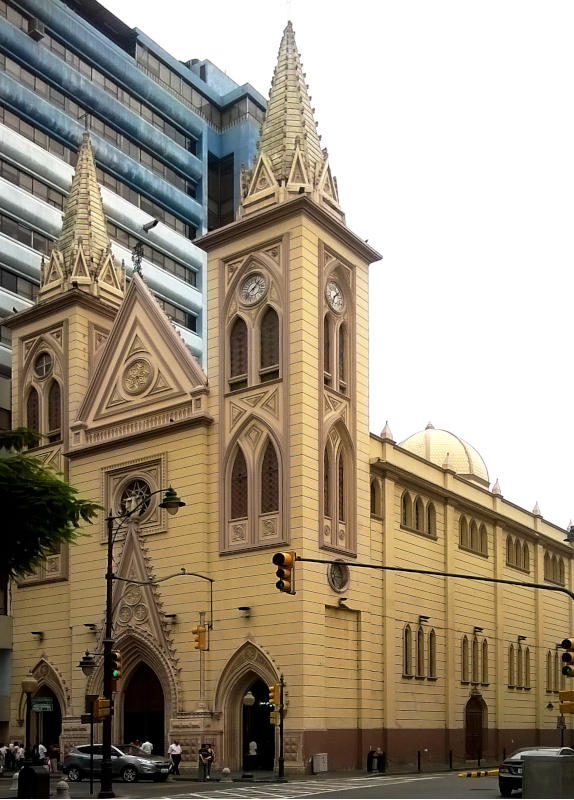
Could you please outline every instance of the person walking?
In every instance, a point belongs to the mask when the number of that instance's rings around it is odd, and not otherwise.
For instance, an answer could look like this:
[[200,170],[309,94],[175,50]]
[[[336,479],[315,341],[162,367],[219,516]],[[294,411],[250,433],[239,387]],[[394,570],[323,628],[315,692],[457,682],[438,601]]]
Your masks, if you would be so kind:
[[180,775],[179,769],[179,765],[181,761],[182,755],[182,750],[181,746],[177,740],[174,740],[170,745],[168,749],[168,754],[171,758],[172,764],[170,768],[170,773],[176,775]]
[[147,739],[141,744],[141,748],[146,754],[151,755],[153,751],[153,744]]
[[215,753],[212,747],[209,743],[203,743],[199,751],[199,756],[200,762],[203,772],[203,781],[210,780],[211,767],[215,758]]

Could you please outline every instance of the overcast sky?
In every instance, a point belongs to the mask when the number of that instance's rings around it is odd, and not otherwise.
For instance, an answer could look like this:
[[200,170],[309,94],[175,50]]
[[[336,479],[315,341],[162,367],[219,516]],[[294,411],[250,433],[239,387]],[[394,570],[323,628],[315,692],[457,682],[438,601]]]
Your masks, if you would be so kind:
[[486,462],[492,484],[498,476],[504,497],[530,511],[538,500],[544,518],[564,527],[574,515],[572,477],[574,381],[571,359],[573,333],[574,107],[572,85],[574,77],[574,3],[566,2],[431,0],[355,0],[351,3],[319,0],[220,0],[216,2],[172,0],[102,0],[105,6],[131,26],[139,28],[179,59],[208,58],[240,84],[247,81],[267,97],[283,27],[292,19],[323,143],[327,147],[349,226],[383,254],[384,260],[371,268],[370,430],[379,434],[387,419],[397,443],[431,423],[455,433],[476,447]]

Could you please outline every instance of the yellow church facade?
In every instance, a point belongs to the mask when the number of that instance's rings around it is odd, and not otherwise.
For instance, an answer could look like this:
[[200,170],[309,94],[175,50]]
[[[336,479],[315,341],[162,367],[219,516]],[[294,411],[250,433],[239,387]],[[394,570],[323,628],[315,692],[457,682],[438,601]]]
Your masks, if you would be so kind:
[[[88,741],[88,727],[81,722],[86,694],[99,694],[103,679],[101,661],[88,678],[78,666],[83,654],[102,652],[108,510],[114,517],[113,639],[122,656],[122,678],[114,700],[113,742],[150,738],[159,753],[175,738],[183,745],[183,761],[195,765],[202,740],[214,743],[219,767],[244,768],[250,740],[257,742],[257,769],[273,769],[279,755],[278,730],[271,724],[268,686],[285,679],[284,750],[286,771],[307,772],[314,754],[326,753],[330,770],[359,768],[371,748],[382,747],[390,766],[421,761],[437,764],[498,755],[520,744],[557,742],[557,694],[561,681],[558,644],[572,629],[571,599],[560,590],[572,588],[572,552],[563,531],[506,500],[490,481],[482,457],[460,438],[431,426],[397,445],[387,425],[379,438],[368,430],[368,268],[381,256],[347,228],[326,151],[321,148],[291,25],[283,35],[255,166],[246,175],[238,220],[197,240],[208,253],[208,357],[202,370],[135,270],[129,281],[111,255],[89,136],[84,136],[57,246],[44,267],[38,305],[12,318],[14,424],[34,427],[46,436],[36,453],[63,472],[80,493],[102,505],[102,517],[71,546],[49,556],[38,571],[13,584],[12,737],[23,737],[24,703],[20,682],[30,670],[39,682],[38,696],[52,698],[53,710],[34,719],[34,733],[47,744],[59,739],[63,750]],[[273,553],[286,550],[327,563],[296,562],[293,595],[277,592]],[[542,585],[545,589],[400,571],[400,567]],[[172,485],[186,504],[173,518],[160,505],[161,491]],[[208,650],[195,649],[193,627],[208,627]],[[142,512],[123,521],[119,518],[137,502]]]

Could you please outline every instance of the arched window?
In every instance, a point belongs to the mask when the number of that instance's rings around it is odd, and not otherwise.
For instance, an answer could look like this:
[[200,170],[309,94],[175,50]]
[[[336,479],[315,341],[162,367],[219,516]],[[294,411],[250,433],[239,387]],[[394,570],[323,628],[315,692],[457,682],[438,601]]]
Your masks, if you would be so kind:
[[338,458],[338,518],[340,522],[345,522],[346,517],[345,476],[344,454],[342,450],[340,450]]
[[515,652],[514,645],[510,643],[508,654],[508,684],[511,688],[515,686]]
[[546,657],[546,691],[550,693],[553,689],[553,653],[549,650]]
[[49,437],[50,441],[58,440],[61,436],[61,418],[62,414],[61,403],[61,392],[59,383],[55,379],[51,384],[48,396],[48,423]]
[[324,372],[324,383],[327,385],[331,385],[332,377],[331,354],[330,320],[328,314],[324,318],[324,332],[323,330],[324,338],[323,344],[324,350],[324,362],[323,366]]
[[544,556],[544,576],[545,580],[547,580],[551,579],[551,573],[550,575],[551,566],[550,557],[547,551]]
[[560,584],[564,584],[565,582],[565,571],[564,562],[561,556],[558,560],[558,577],[557,579]]
[[519,568],[522,567],[522,550],[520,540],[517,538],[514,545],[514,565]]
[[422,626],[419,626],[417,630],[417,654],[416,675],[419,677],[423,677],[425,674],[425,660],[424,656],[425,652],[424,643],[424,632]]
[[521,645],[519,644],[516,651],[516,667],[517,665],[516,674],[516,686],[522,688],[524,684],[523,679],[523,651]]
[[531,675],[530,652],[528,646],[524,653],[524,679],[523,684],[525,689],[531,689]]
[[435,508],[433,503],[429,501],[426,511],[426,532],[430,535],[436,536],[436,515]]
[[529,550],[528,546],[525,542],[523,546],[522,557],[522,565],[524,570],[528,572],[530,571],[529,554]]
[[271,441],[269,441],[266,448],[262,463],[261,472],[261,514],[276,512],[279,510],[279,486],[278,463],[276,451]]
[[437,678],[436,652],[436,635],[434,629],[431,629],[429,634],[428,647],[428,678]]
[[480,543],[480,552],[486,555],[488,551],[488,543],[486,527],[482,524],[479,531]]
[[380,485],[377,479],[372,479],[370,486],[370,504],[371,514],[377,516],[381,516],[382,512],[381,505],[381,492]]
[[461,680],[464,682],[469,682],[469,645],[467,636],[465,635],[462,640],[461,647]]
[[468,524],[466,519],[463,515],[460,519],[459,528],[459,536],[460,546],[468,548],[469,547]]
[[470,524],[470,549],[476,552],[480,551],[479,550],[479,542],[478,529],[476,524],[473,519]]
[[412,632],[410,626],[408,625],[404,628],[403,637],[403,674],[406,676],[412,676]]
[[482,657],[481,684],[489,684],[489,675],[488,652],[488,643],[485,637],[482,642]]
[[559,677],[561,673],[560,667],[559,654],[555,650],[553,660],[553,691],[558,691],[559,683]]
[[26,419],[27,427],[38,432],[40,431],[39,408],[39,396],[37,391],[33,386],[29,392],[27,400],[26,411]]
[[331,516],[330,499],[330,462],[327,448],[325,448],[324,455],[324,473],[323,477],[324,493],[324,514],[327,518]]
[[248,341],[247,326],[245,322],[242,318],[238,317],[232,327],[230,337],[230,388],[237,389],[246,387],[248,378]]
[[402,496],[401,501],[401,524],[407,527],[412,527],[412,503],[411,498],[409,493],[405,491]]
[[273,380],[279,377],[279,319],[277,313],[272,307],[268,307],[263,316],[261,321],[260,334],[260,378],[261,382]]
[[556,556],[554,555],[551,560],[551,565],[550,569],[551,575],[551,580],[555,582],[557,582],[558,576],[558,565]]
[[346,349],[347,347],[346,342],[347,341],[345,324],[341,324],[338,333],[338,379],[339,391],[346,394],[347,390],[346,359],[347,357]]
[[414,513],[415,529],[418,531],[424,531],[424,507],[422,499],[416,496],[414,508]]
[[238,448],[233,465],[231,477],[231,519],[241,519],[247,517],[248,513],[248,484],[247,467],[244,455],[242,449]]
[[472,683],[479,683],[479,645],[478,638],[474,635],[472,642]]
[[506,541],[506,560],[508,565],[514,565],[514,552],[513,541],[511,536],[507,536]]

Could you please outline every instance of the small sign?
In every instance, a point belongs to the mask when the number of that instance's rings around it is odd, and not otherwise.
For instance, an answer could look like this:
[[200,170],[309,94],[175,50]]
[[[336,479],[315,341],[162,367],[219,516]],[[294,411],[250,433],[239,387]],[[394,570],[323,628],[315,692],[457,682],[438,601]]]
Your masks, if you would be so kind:
[[53,711],[53,697],[32,697],[32,710],[38,712],[49,712]]

